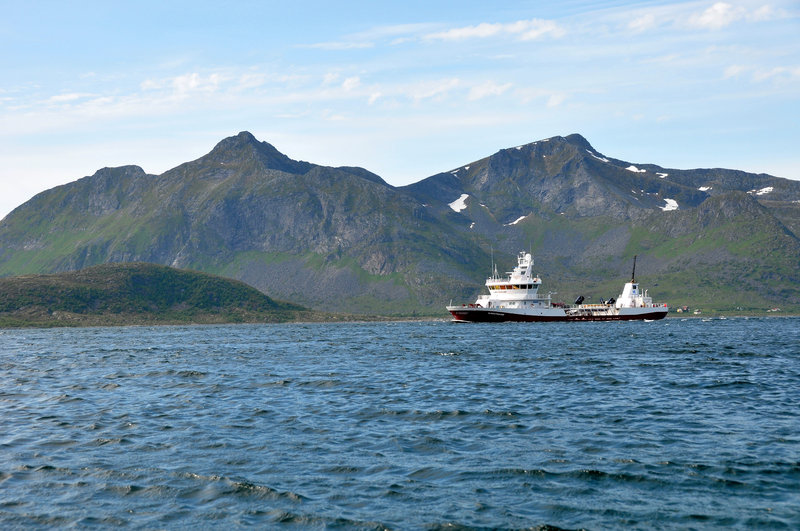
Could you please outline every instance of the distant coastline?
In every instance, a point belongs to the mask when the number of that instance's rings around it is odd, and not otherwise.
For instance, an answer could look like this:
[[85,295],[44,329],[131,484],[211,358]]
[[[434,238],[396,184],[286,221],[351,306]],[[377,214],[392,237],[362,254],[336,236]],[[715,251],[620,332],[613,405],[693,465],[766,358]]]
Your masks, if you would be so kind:
[[[420,321],[450,321],[444,311],[441,315],[373,315],[323,312],[287,302],[278,301],[239,281],[199,272],[182,270],[149,263],[121,263],[96,266],[77,271],[46,275],[30,275],[0,278],[0,328],[28,328],[226,324],[247,323],[308,323]],[[728,311],[710,309],[699,315],[670,313],[668,319],[692,319],[796,317],[794,312]]]
[[28,275],[0,279],[0,327],[62,327],[173,324],[211,324],[257,322],[280,322],[324,319],[324,314],[296,305],[274,300],[241,282],[203,273],[181,270],[155,264],[141,263],[125,263],[96,266],[77,271],[46,275]]

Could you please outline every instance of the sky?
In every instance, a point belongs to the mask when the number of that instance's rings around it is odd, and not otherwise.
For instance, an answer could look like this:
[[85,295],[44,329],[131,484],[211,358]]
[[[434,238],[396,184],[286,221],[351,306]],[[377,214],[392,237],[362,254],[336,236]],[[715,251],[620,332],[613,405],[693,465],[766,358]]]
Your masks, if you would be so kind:
[[800,179],[800,4],[797,0],[651,1],[407,1],[401,2],[295,0],[291,2],[255,1],[32,1],[0,0],[0,218],[39,192],[90,175],[101,168],[134,164],[155,175],[206,154],[222,139],[246,130],[292,158],[329,166],[362,166],[398,187],[516,146],[558,135],[582,134],[599,153],[627,161],[680,169],[722,167]]

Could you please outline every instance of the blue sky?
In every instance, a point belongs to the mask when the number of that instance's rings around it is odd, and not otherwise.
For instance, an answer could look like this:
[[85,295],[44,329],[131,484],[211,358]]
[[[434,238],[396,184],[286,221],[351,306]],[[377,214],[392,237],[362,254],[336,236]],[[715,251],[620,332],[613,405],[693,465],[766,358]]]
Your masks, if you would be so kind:
[[261,1],[15,2],[0,0],[0,218],[40,191],[89,175],[101,167],[136,164],[155,174],[208,153],[220,139],[247,130],[293,158],[321,164],[363,166],[395,185],[409,184],[510,147],[557,135],[580,133],[602,154],[637,163],[653,163],[672,168],[728,167],[800,180],[800,4],[795,0],[742,0],[674,2],[580,1],[542,2],[451,2]]

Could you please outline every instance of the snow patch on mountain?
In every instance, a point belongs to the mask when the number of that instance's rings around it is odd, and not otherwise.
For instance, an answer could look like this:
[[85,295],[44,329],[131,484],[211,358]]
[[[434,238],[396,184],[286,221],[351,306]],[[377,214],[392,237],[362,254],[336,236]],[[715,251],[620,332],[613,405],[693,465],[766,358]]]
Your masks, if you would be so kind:
[[525,219],[529,215],[523,215],[516,219],[515,221],[505,224],[505,226],[510,226],[518,224],[520,222]]
[[676,200],[668,198],[667,198],[663,200],[667,203],[666,204],[665,206],[661,207],[662,211],[671,211],[678,210],[679,206]]
[[637,173],[641,173],[646,172],[646,170],[637,168],[635,165],[631,165],[626,168],[625,169],[629,171]]
[[585,150],[593,157],[601,161],[605,162],[609,162],[609,160],[594,153],[591,150],[587,149]]
[[458,172],[462,170],[467,171],[469,170],[470,166],[468,165],[461,168],[458,168],[449,172],[456,177],[458,173]]
[[761,189],[757,189],[751,190],[747,193],[751,194],[758,195],[758,196],[763,195],[770,193],[774,190],[774,188],[770,186],[771,187],[766,187]]
[[469,196],[469,194],[462,194],[459,198],[452,202],[447,205],[456,212],[460,212],[467,208],[466,200]]

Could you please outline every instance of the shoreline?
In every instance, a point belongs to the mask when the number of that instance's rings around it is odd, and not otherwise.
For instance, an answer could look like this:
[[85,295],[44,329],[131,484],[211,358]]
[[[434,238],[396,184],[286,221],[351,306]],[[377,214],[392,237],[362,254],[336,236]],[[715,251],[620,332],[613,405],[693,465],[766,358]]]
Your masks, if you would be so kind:
[[[136,318],[132,316],[118,316],[106,320],[98,316],[85,316],[88,318],[37,320],[27,320],[0,316],[0,330],[48,329],[57,328],[102,328],[168,326],[217,326],[240,325],[281,324],[338,324],[423,322],[454,322],[450,316],[387,316],[373,315],[327,314],[320,313],[317,317],[282,320],[235,320],[217,319],[210,315],[208,319],[190,320]],[[726,314],[722,313],[694,315],[669,314],[663,320],[701,320],[796,318],[800,317],[800,313],[787,313],[777,314]]]

